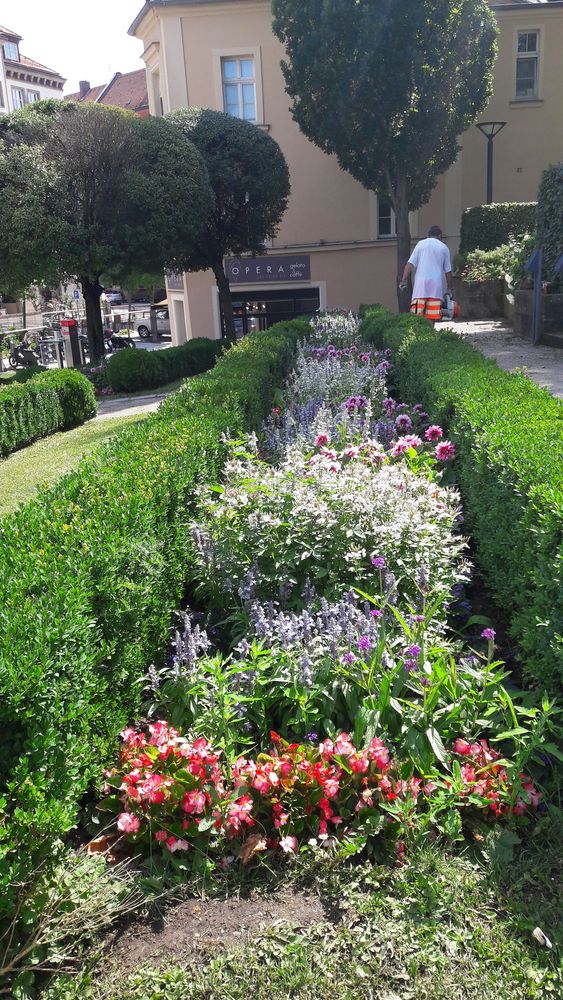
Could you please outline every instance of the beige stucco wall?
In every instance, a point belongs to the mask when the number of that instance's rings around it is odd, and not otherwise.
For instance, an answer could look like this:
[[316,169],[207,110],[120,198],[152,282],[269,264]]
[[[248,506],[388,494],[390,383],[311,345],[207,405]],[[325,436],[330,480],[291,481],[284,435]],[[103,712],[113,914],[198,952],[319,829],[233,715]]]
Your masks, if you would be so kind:
[[[148,74],[158,70],[164,112],[189,104],[221,109],[220,55],[253,54],[257,70],[258,121],[280,145],[288,161],[292,186],[291,200],[272,249],[280,254],[297,248],[311,255],[311,284],[324,284],[326,305],[356,308],[361,301],[378,301],[395,306],[395,240],[377,240],[377,207],[375,199],[339,167],[336,158],[325,155],[305,138],[291,118],[280,63],[284,50],[271,31],[270,0],[238,0],[234,2],[211,2],[152,9],[136,31],[144,41]],[[517,9],[496,9],[500,30],[494,96],[480,120],[498,119],[508,124],[495,141],[494,195],[499,201],[535,199],[541,172],[550,161],[563,158],[563,8],[531,4]],[[486,175],[486,141],[474,126],[460,139],[462,150],[456,163],[439,181],[431,199],[412,219],[413,237],[425,235],[430,224],[440,224],[444,229],[453,255],[457,250],[462,209],[485,201]],[[217,308],[211,272],[186,276],[186,335],[215,336],[217,329]],[[524,104],[514,102],[515,87],[516,32],[524,29],[540,31],[540,100]],[[154,97],[151,112],[159,113]]]

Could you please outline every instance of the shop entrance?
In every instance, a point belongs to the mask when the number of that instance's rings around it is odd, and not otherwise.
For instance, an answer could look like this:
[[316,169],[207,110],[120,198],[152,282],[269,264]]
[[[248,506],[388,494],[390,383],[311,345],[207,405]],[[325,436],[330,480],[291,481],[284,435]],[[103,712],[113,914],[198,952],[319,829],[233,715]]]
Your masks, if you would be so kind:
[[319,288],[310,288],[267,290],[262,289],[240,292],[236,288],[232,288],[233,306],[236,334],[240,336],[256,330],[264,330],[276,323],[315,313],[320,308]]

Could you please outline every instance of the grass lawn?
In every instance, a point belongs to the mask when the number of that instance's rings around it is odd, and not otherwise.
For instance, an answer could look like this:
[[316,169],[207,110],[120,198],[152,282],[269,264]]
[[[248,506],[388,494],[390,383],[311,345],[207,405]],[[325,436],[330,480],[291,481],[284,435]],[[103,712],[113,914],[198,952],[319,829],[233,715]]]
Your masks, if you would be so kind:
[[104,442],[113,434],[125,426],[145,418],[143,414],[110,417],[102,420],[93,420],[72,430],[57,433],[40,440],[0,460],[0,515],[5,515],[33,497],[37,486],[52,483],[74,468],[83,456]]
[[[307,873],[298,861],[293,880],[319,895],[325,915],[304,927],[290,918],[265,927],[244,946],[219,953],[221,936],[216,927],[206,936],[204,912],[214,906],[202,896],[197,907],[202,909],[201,943],[184,942],[191,961],[182,957],[181,940],[175,954],[163,954],[158,962],[145,963],[134,972],[113,967],[107,961],[70,981],[65,977],[44,993],[51,1000],[238,1000],[288,1000],[517,1000],[561,995],[563,983],[558,972],[561,902],[556,839],[552,843],[528,844],[514,861],[501,869],[466,852],[449,856],[438,849],[425,848],[404,867],[344,864],[336,860]],[[248,882],[261,883],[256,875],[246,882],[258,910],[265,905],[263,890],[253,891]],[[532,934],[538,925],[553,941],[553,950],[539,944]],[[276,875],[280,888],[293,878],[286,868],[286,876]],[[173,906],[165,919],[168,925],[175,920]],[[225,937],[232,937],[231,928],[225,926]]]

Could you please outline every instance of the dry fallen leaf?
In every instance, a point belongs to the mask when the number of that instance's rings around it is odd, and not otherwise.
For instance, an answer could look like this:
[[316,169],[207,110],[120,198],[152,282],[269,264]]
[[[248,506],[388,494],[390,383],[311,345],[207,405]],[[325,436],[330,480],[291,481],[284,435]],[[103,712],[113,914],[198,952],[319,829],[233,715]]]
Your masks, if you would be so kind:
[[261,834],[253,834],[244,842],[239,851],[239,858],[245,866],[257,852],[264,851],[267,849],[266,839]]

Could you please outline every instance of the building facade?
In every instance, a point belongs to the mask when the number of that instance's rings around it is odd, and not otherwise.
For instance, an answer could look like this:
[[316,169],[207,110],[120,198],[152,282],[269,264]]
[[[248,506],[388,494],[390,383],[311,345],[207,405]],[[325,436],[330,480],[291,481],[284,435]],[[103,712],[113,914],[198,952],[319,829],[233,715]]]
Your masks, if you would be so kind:
[[132,111],[138,116],[143,118],[149,116],[149,110],[146,74],[144,68],[123,74],[117,71],[107,84],[91,87],[90,81],[79,81],[79,91],[65,96],[65,101],[99,103]]
[[[280,65],[284,49],[271,31],[270,0],[147,0],[129,31],[143,41],[150,114],[158,115],[187,106],[203,106],[235,114],[268,131],[281,147],[289,165],[292,188],[290,202],[277,235],[264,258],[225,261],[234,296],[237,325],[241,333],[319,307],[357,308],[361,302],[380,302],[394,309],[396,302],[396,248],[394,218],[389,203],[365,189],[339,167],[336,158],[325,154],[305,138],[292,118]],[[480,119],[507,122],[494,143],[494,198],[499,201],[535,201],[541,173],[549,163],[563,159],[563,0],[496,1],[491,4],[499,23],[499,49],[492,100]],[[474,126],[460,138],[461,151],[455,164],[440,178],[429,203],[411,216],[413,242],[425,235],[431,224],[440,224],[453,254],[457,251],[462,210],[486,201],[486,140]],[[197,336],[219,337],[221,332],[218,296],[211,271],[194,274],[170,275],[166,281],[174,343]]]
[[49,98],[61,99],[65,80],[59,73],[24,55],[20,50],[21,36],[7,28],[0,25],[0,114],[16,110],[32,102]]

